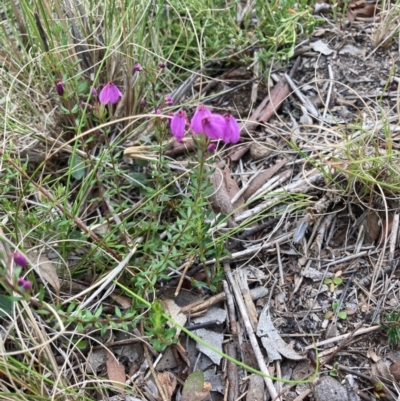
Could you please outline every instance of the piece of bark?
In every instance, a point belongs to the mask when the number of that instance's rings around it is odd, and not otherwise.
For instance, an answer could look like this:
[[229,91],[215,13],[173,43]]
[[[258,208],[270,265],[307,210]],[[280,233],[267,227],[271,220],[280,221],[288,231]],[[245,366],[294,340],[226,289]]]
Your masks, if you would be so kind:
[[172,142],[171,147],[171,148],[165,151],[165,155],[173,158],[185,153],[188,152],[195,150],[195,146],[193,141],[192,139],[188,139],[181,143],[176,142],[176,141]]
[[233,148],[232,149],[228,156],[231,161],[237,161],[241,159],[246,152],[250,149],[251,143],[249,143],[242,146]]
[[[266,122],[273,116],[275,112],[280,106],[285,98],[289,95],[290,89],[285,78],[283,76],[280,81],[275,85],[269,94],[257,108],[253,113],[249,120],[244,123],[241,127],[242,132],[253,130],[257,127],[259,122]],[[300,64],[300,58],[298,58],[292,68],[288,76],[293,77],[297,70]]]
[[[233,198],[239,191],[240,190],[238,186],[236,181],[232,178],[230,170],[226,167],[225,168],[223,173],[224,175],[224,180],[229,196],[230,199],[234,199]],[[243,196],[240,196],[232,205],[234,210],[236,210],[241,207],[244,203],[244,201]],[[244,207],[241,211],[246,210]]]
[[[237,365],[229,360],[227,362],[227,375],[229,382],[228,397],[228,401],[235,401],[239,396],[239,381]],[[237,360],[237,354],[235,345],[231,342],[226,345],[226,353],[233,358]]]
[[234,275],[235,275],[235,279],[239,287],[243,297],[244,302],[246,306],[247,311],[253,331],[256,331],[258,322],[257,313],[256,309],[251,296],[247,281],[247,278],[243,270],[244,269],[236,269]]
[[287,163],[287,159],[283,158],[283,159],[278,161],[272,166],[257,176],[251,183],[242,196],[243,196],[244,200],[248,200],[259,188],[263,185],[275,174]]

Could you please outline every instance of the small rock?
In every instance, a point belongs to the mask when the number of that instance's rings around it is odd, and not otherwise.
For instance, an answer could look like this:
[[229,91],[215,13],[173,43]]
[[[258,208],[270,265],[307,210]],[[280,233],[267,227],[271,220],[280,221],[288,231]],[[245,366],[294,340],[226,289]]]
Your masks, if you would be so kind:
[[315,401],[348,401],[347,391],[337,380],[330,376],[322,376],[315,386],[314,391]]
[[248,392],[246,397],[246,401],[263,401],[265,392],[264,387],[264,378],[256,374],[252,374],[250,377]]

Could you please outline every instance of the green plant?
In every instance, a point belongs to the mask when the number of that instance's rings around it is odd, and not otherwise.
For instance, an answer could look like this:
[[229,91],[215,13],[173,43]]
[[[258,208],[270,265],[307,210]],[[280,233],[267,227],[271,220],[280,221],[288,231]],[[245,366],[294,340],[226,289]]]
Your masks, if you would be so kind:
[[339,304],[339,303],[340,302],[336,301],[332,303],[332,311],[328,311],[324,316],[325,319],[333,319],[334,316],[336,312],[338,317],[343,320],[347,319],[348,313],[351,312],[349,309],[344,309],[337,312]]
[[329,285],[330,287],[330,291],[333,292],[334,292],[336,287],[340,285],[343,281],[341,277],[340,276],[342,272],[341,271],[337,271],[339,272],[336,272],[334,277],[332,278],[328,278],[324,279],[324,284]]
[[384,330],[385,330],[388,337],[388,343],[391,344],[396,345],[400,343],[400,311],[393,311],[389,313],[385,312],[384,311],[384,316],[385,320],[381,325]]
[[339,367],[338,369],[339,363],[340,362],[335,362],[333,365],[332,369],[329,371],[329,375],[333,377],[337,377],[339,372]]

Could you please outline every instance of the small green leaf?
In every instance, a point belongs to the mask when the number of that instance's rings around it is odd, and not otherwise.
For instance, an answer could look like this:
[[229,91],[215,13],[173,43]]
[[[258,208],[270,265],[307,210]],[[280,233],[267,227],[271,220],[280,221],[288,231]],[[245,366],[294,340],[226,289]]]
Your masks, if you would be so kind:
[[204,384],[204,373],[200,371],[194,372],[187,378],[182,390],[182,396],[181,401],[201,401],[208,397],[208,392],[203,392]]
[[87,93],[89,89],[89,86],[87,82],[85,81],[83,81],[79,83],[77,87],[77,92],[80,94]]
[[324,284],[327,284],[328,285],[332,283],[332,280],[330,278],[326,278],[325,280],[324,278]]
[[325,319],[329,319],[335,314],[331,311],[327,311],[329,312],[325,313],[324,317]]
[[341,311],[338,313],[338,317],[343,320],[347,318],[347,313],[343,311]]
[[71,172],[72,177],[79,181],[84,177],[85,173],[85,166],[82,159],[79,155],[76,154],[72,154],[69,159],[69,165]]
[[102,305],[100,305],[100,306],[96,312],[94,316],[97,318],[99,318],[102,312]]
[[333,281],[335,285],[339,285],[342,284],[343,280],[339,277],[335,277],[333,280]]
[[68,306],[67,311],[68,314],[72,313],[76,306],[75,302],[70,302],[72,303]]
[[39,289],[38,300],[41,302],[43,302],[45,295],[45,290],[44,286],[41,286]]
[[141,188],[145,187],[148,181],[148,180],[145,174],[141,173],[131,173],[130,176],[130,181],[131,185],[135,188]]

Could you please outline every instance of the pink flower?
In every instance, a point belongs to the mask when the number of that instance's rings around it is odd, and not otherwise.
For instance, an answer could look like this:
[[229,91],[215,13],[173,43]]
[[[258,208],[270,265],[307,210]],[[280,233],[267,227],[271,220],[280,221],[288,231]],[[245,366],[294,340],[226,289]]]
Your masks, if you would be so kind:
[[210,114],[202,119],[203,130],[204,134],[208,136],[210,139],[217,140],[223,138],[224,132],[226,125],[226,121],[224,117],[218,114]]
[[146,100],[145,100],[143,97],[140,101],[141,106],[146,106],[147,104]]
[[27,261],[25,257],[21,252],[17,251],[15,253],[14,251],[11,255],[15,263],[21,267],[25,268],[27,265]]
[[167,105],[172,106],[173,104],[173,100],[171,96],[169,95],[168,94],[165,98],[165,100],[167,104]]
[[31,289],[32,285],[32,284],[29,280],[25,280],[23,284],[22,285],[23,289],[26,290],[26,291]]
[[142,70],[142,66],[141,68],[140,64],[135,64],[133,67],[133,71],[138,72]]
[[206,117],[211,115],[212,114],[210,110],[205,106],[203,105],[199,105],[191,121],[191,125],[190,126],[193,132],[197,134],[199,134],[204,133],[203,120]]
[[64,92],[64,84],[62,80],[60,78],[56,83],[56,90],[59,96],[63,96]]
[[172,133],[177,140],[178,142],[182,142],[185,132],[186,119],[186,115],[185,111],[181,110],[178,111],[178,112],[173,115],[170,125]]
[[229,114],[225,114],[223,117],[225,118],[226,123],[222,138],[223,140],[226,144],[239,142],[240,138],[240,128],[236,120],[233,116]]
[[23,287],[24,290],[30,290],[32,286],[32,283],[28,280],[23,279],[25,278],[20,277],[19,279],[18,277],[17,284],[22,287]]
[[216,150],[217,144],[213,142],[209,144],[207,148],[207,151],[211,153],[212,153]]
[[103,88],[100,92],[99,99],[99,100],[102,104],[106,105],[109,103],[113,104],[117,103],[122,94],[118,88],[119,87],[115,86],[112,82],[108,82]]
[[162,69],[164,69],[166,66],[167,65],[163,62],[161,60],[158,64],[158,67]]

